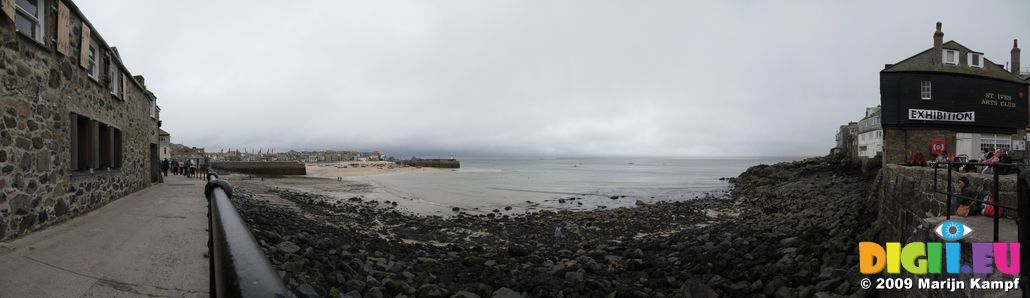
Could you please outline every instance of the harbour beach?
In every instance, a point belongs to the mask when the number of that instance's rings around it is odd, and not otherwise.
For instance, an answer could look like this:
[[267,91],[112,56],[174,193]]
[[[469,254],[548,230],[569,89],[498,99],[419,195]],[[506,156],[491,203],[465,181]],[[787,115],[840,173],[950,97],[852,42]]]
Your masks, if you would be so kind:
[[[597,208],[579,211],[549,208],[533,212],[472,214],[459,212],[451,216],[421,215],[407,211],[403,205],[356,196],[343,200],[326,194],[334,188],[323,178],[297,177],[235,181],[234,203],[290,289],[310,296],[336,293],[366,297],[406,296],[429,297],[590,297],[651,297],[732,296],[763,292],[766,296],[865,295],[852,282],[857,259],[845,258],[865,230],[858,229],[872,219],[859,211],[872,178],[855,174],[832,156],[801,161],[751,167],[734,179],[735,186],[728,196],[675,201],[634,202],[632,208]],[[351,187],[355,193],[368,184],[336,184],[336,190]],[[832,230],[816,228],[830,221],[838,222]]]
[[560,159],[498,158],[467,160],[462,169],[446,169],[403,167],[387,162],[355,162],[307,164],[308,174],[302,177],[287,176],[279,178],[267,178],[261,182],[264,187],[282,188],[300,192],[313,192],[341,202],[358,196],[364,200],[399,206],[398,210],[418,215],[447,217],[461,214],[507,216],[549,210],[587,211],[591,210],[630,207],[645,203],[686,201],[695,199],[725,197],[729,195],[730,185],[726,178],[735,176],[751,165],[794,160],[798,157],[762,157],[757,158],[685,159],[663,159],[643,158],[602,159],[596,158]]

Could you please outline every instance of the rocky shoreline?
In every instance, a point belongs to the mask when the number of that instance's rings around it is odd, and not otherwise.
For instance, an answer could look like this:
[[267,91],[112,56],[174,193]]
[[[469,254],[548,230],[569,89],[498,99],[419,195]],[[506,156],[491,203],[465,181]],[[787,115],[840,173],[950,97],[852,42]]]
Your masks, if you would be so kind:
[[[866,228],[871,220],[864,202],[873,180],[852,174],[832,156],[790,163],[754,166],[735,179],[736,186],[730,199],[703,199],[687,202],[639,204],[635,207],[577,212],[540,212],[506,217],[458,216],[449,218],[416,216],[399,212],[391,206],[357,199],[333,203],[324,196],[278,189],[254,190],[239,185],[232,199],[284,281],[300,297],[666,297],[757,296],[796,297],[867,294],[858,285],[856,243],[873,236]],[[559,247],[554,244],[554,228],[562,226],[563,234]]]

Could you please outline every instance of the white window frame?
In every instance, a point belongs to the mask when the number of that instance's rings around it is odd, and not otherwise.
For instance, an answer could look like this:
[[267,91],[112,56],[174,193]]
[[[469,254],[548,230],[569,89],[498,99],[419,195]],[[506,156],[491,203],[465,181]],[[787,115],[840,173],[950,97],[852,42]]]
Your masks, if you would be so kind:
[[[958,50],[946,49],[944,49],[942,53],[942,61],[946,64],[958,65],[959,63],[959,56],[960,54]],[[953,53],[954,55],[952,60],[948,60],[948,55],[949,53]]]
[[[984,67],[984,60],[983,55],[984,54],[980,53],[971,52],[967,54],[967,59],[969,66],[973,67],[982,68]],[[976,62],[974,65],[974,61]]]
[[932,98],[932,82],[930,81],[921,81],[920,90],[920,96],[922,100],[931,100]]
[[[87,71],[88,76],[93,79],[99,81],[99,75],[101,66],[99,62],[100,62],[100,50],[99,43],[95,39],[91,37],[88,41],[89,41],[87,53],[88,54],[92,53],[91,57],[87,57],[88,60]],[[93,68],[89,68],[90,65]]]
[[121,91],[122,83],[122,75],[119,68],[114,61],[111,61],[110,64],[112,78],[111,76],[111,94],[118,98],[122,98],[122,89]]
[[[29,20],[35,22],[35,37],[29,34],[18,30],[21,33],[41,43],[44,43],[44,31],[46,4],[46,0],[38,0],[37,5],[37,15],[34,16],[30,14],[14,1],[15,5],[15,18],[23,17],[29,17]],[[17,30],[17,24],[14,25]]]

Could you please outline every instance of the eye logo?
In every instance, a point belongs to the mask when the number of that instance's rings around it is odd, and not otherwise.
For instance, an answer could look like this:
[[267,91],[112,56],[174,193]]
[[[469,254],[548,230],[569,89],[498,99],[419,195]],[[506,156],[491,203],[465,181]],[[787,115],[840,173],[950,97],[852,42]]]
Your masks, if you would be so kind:
[[961,239],[967,236],[973,232],[972,228],[963,224],[964,223],[953,221],[945,221],[937,226],[933,231],[944,240],[947,241],[956,241]]

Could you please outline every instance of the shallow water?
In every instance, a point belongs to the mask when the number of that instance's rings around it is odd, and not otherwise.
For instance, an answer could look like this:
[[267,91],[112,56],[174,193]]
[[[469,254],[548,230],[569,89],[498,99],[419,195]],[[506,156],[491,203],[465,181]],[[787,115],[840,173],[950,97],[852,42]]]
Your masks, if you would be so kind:
[[[405,173],[352,177],[346,179],[372,184],[374,191],[364,194],[365,198],[383,201],[397,201],[401,207],[417,213],[446,215],[453,214],[452,207],[459,207],[471,213],[486,213],[496,209],[502,210],[504,214],[528,212],[550,209],[588,210],[632,206],[638,201],[644,202],[689,200],[709,194],[725,194],[729,189],[729,183],[718,179],[724,177],[736,177],[750,166],[801,159],[799,157],[764,157],[758,158],[714,159],[652,159],[630,158],[608,159],[463,159],[461,169],[437,173]],[[578,198],[562,203],[557,199]],[[503,211],[505,207],[512,207],[511,211]],[[352,194],[339,194],[341,198]]]

